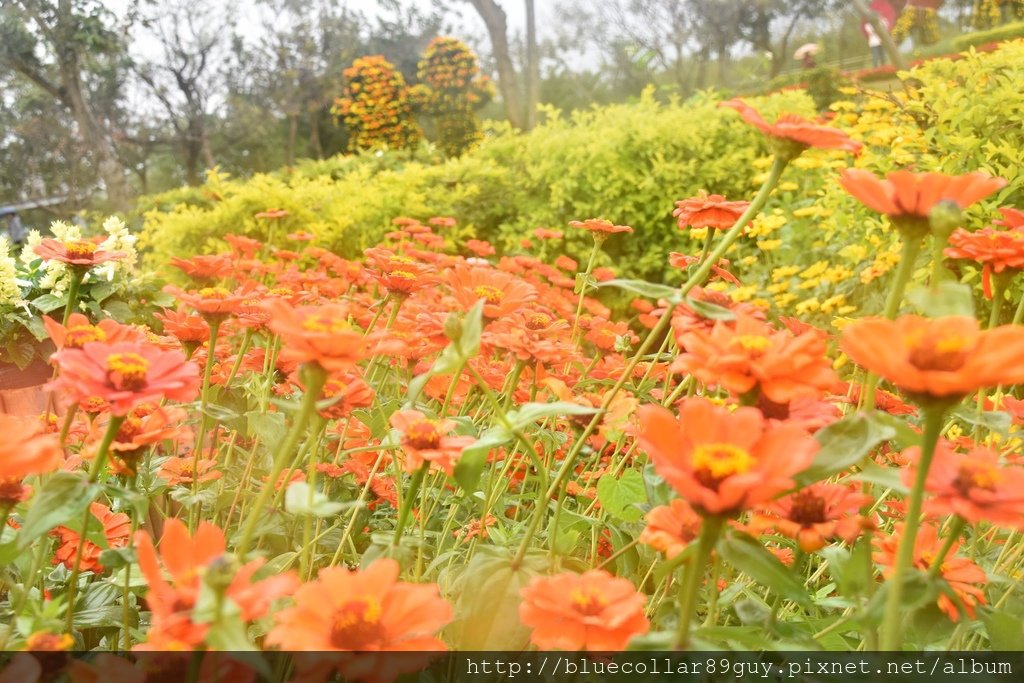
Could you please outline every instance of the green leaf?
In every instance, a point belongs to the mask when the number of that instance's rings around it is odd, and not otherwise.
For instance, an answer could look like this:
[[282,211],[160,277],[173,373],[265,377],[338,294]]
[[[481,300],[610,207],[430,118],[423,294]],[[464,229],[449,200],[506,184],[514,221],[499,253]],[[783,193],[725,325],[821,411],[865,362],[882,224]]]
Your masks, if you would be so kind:
[[88,506],[95,498],[100,489],[98,485],[89,483],[84,473],[61,472],[53,473],[34,497],[19,536],[19,547],[24,549],[34,540],[57,526],[79,520]]
[[902,478],[903,470],[896,468],[889,468],[883,467],[873,462],[869,462],[861,471],[850,477],[852,480],[868,482],[905,495],[909,494],[909,489],[903,482]]
[[647,282],[642,280],[620,279],[613,279],[599,284],[598,287],[615,287],[650,299],[664,299],[672,303],[680,303],[683,299],[680,288]]
[[982,427],[986,430],[1003,434],[1007,434],[1012,423],[1012,419],[1009,413],[1001,411],[985,411],[979,414],[975,408],[960,408],[952,411],[952,416],[970,425]]
[[735,320],[735,314],[731,310],[717,305],[687,297],[686,300],[686,305],[701,316],[705,318],[715,320],[730,321]]
[[800,580],[759,542],[744,534],[730,534],[719,545],[719,550],[723,558],[738,570],[749,575],[759,583],[769,588],[782,597],[804,605],[810,604],[811,599]]
[[285,437],[287,430],[284,414],[279,412],[250,411],[245,414],[247,421],[247,436],[257,436],[265,444],[272,447],[281,442]]
[[346,503],[330,501],[324,492],[312,490],[308,482],[294,482],[286,488],[284,505],[287,512],[297,515],[310,515],[316,517],[329,517],[335,515],[346,507]]
[[624,472],[621,477],[617,478],[611,474],[606,474],[599,479],[597,486],[597,492],[598,498],[605,511],[610,515],[628,522],[638,521],[644,514],[638,506],[647,502],[647,498],[642,474],[636,470],[631,469]]
[[458,597],[454,602],[455,620],[448,630],[454,649],[475,651],[522,650],[529,642],[530,630],[522,625],[519,616],[519,607],[522,600],[520,592],[533,578],[548,568],[546,554],[527,554],[522,565],[514,569],[511,565],[511,554],[502,549],[484,547],[480,548],[461,572],[451,594]]
[[570,402],[553,402],[551,403],[530,403],[522,404],[517,410],[511,411],[506,415],[514,429],[520,429],[548,417],[554,417],[584,415],[594,415],[598,409]]
[[820,445],[820,449],[810,467],[797,477],[799,484],[807,484],[824,479],[836,473],[841,472],[858,463],[869,453],[880,444],[895,437],[896,430],[871,416],[855,413],[820,430],[815,436]]
[[916,287],[908,290],[906,296],[913,306],[923,315],[930,317],[959,316],[975,317],[972,289],[969,285],[951,281],[941,282],[937,287]]
[[1019,618],[1003,610],[984,609],[981,616],[990,640],[990,649],[1000,651],[1019,651],[1024,650],[1024,622]]
[[59,308],[66,306],[66,299],[63,297],[58,297],[52,294],[43,294],[30,301],[31,305],[44,313],[49,313]]
[[475,443],[463,450],[454,468],[454,477],[462,489],[468,493],[476,492],[479,488],[479,482],[489,454],[494,449],[510,441],[514,436],[501,426],[496,426],[486,431]]

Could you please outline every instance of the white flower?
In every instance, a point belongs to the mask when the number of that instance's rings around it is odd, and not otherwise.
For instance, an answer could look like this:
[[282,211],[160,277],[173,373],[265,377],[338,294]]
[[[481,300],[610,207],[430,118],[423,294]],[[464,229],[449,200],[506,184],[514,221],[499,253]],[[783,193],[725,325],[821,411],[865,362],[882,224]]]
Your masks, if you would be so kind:
[[9,254],[11,246],[6,237],[0,237],[0,306],[16,306],[21,304],[20,289],[17,280],[17,260]]

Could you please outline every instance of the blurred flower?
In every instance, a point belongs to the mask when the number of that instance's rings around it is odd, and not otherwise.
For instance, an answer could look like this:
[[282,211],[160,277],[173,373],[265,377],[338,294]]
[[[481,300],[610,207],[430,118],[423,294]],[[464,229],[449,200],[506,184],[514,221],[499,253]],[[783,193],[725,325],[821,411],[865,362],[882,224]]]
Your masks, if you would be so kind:
[[646,596],[638,592],[629,580],[615,577],[603,570],[594,569],[581,574],[566,572],[549,577],[534,577],[521,593],[523,599],[519,612],[522,624],[532,629],[531,643],[541,649],[557,649],[571,651],[623,651],[632,637],[646,633],[649,629],[649,623],[644,611]]

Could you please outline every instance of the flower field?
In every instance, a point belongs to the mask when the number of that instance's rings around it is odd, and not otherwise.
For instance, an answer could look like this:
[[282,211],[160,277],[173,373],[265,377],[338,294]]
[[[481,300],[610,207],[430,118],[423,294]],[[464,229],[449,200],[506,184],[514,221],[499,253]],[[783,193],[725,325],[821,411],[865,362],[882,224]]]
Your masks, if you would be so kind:
[[[7,650],[311,650],[332,655],[292,662],[297,680],[381,679],[379,651],[704,649],[761,650],[1024,649],[1024,596],[1016,590],[1024,560],[1024,469],[1019,428],[1024,422],[1024,226],[1018,166],[932,170],[940,132],[913,138],[891,135],[909,98],[858,109],[840,102],[830,122],[731,98],[714,109],[752,141],[754,191],[722,195],[713,183],[683,198],[665,186],[663,212],[673,212],[661,282],[636,279],[623,250],[645,248],[629,221],[589,216],[524,232],[515,248],[465,227],[459,215],[394,216],[378,242],[346,255],[285,208],[263,206],[247,223],[159,266],[139,259],[134,236],[116,216],[96,230],[55,223],[51,238],[33,235],[19,255],[0,249],[0,300],[6,321],[27,331],[10,337],[5,356],[23,367],[46,344],[49,378],[42,410],[0,416],[0,583],[0,641]],[[42,659],[11,660],[38,679]]]

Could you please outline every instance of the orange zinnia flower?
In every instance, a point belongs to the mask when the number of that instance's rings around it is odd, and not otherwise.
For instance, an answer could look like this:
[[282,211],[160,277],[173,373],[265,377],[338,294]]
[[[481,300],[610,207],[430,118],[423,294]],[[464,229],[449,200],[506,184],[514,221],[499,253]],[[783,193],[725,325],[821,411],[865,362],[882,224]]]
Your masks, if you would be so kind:
[[514,312],[537,298],[537,291],[530,284],[508,273],[488,268],[466,267],[459,267],[452,270],[448,279],[453,295],[460,306],[465,310],[469,310],[480,300],[484,301],[483,316],[489,319],[496,319]]
[[53,260],[65,263],[81,272],[99,264],[122,259],[127,255],[122,252],[111,252],[100,250],[95,243],[87,240],[76,240],[64,242],[52,238],[42,239],[33,251],[44,260]]
[[1007,181],[980,171],[957,176],[953,176],[937,173],[916,173],[908,171],[899,171],[888,174],[884,180],[867,171],[858,169],[845,169],[840,176],[840,182],[846,191],[866,206],[890,217],[900,228],[913,230],[915,234],[923,235],[927,230],[927,222],[932,209],[941,202],[952,202],[963,209],[1005,186]]
[[150,344],[122,342],[110,344],[99,342],[89,342],[80,349],[65,348],[50,357],[60,369],[59,377],[49,385],[52,390],[67,391],[76,402],[97,397],[108,402],[113,415],[123,416],[137,405],[163,400],[190,401],[196,396],[199,385],[199,373],[196,364],[187,361],[179,350],[166,351]]
[[425,462],[430,462],[431,466],[444,471],[449,476],[453,476],[455,463],[464,449],[476,441],[470,436],[449,436],[450,432],[456,427],[456,423],[448,419],[436,420],[429,419],[422,413],[415,410],[403,410],[391,415],[390,424],[403,433],[401,444],[407,457],[405,465],[408,472],[414,472]]
[[[984,592],[977,584],[987,584],[987,577],[983,569],[969,559],[955,556],[961,544],[954,540],[941,566],[939,577],[947,582],[970,618],[974,618],[976,606],[987,604]],[[924,524],[920,529],[914,542],[913,566],[921,571],[929,571],[945,539],[940,539],[935,524]],[[904,524],[896,524],[893,535],[878,536],[878,551],[873,554],[874,561],[886,567],[885,578],[891,578],[894,570],[899,545],[902,538]],[[939,608],[954,622],[959,621],[960,613],[957,605],[946,594],[941,594],[937,601]]]
[[245,291],[233,292],[223,287],[206,287],[193,291],[186,291],[172,285],[166,285],[163,290],[193,309],[208,320],[222,320],[235,313],[252,295],[252,291]]
[[709,333],[698,328],[678,336],[678,342],[685,351],[676,359],[671,368],[672,372],[691,373],[707,386],[719,386],[740,395],[756,390],[775,404],[787,404],[797,398],[820,395],[834,384],[836,376],[826,355],[826,341],[823,335],[813,329],[795,336],[787,330],[775,330],[765,323],[741,313],[736,315],[735,323],[718,321]]
[[155,313],[154,317],[163,323],[164,332],[174,337],[184,344],[198,345],[209,340],[210,334],[209,324],[201,316],[190,314],[182,308],[176,311],[165,309],[161,312]]
[[672,500],[669,505],[658,506],[650,510],[646,516],[647,525],[639,537],[639,542],[647,545],[663,553],[670,559],[682,552],[699,534],[703,518],[696,513],[686,501],[677,498]]
[[638,592],[628,579],[615,577],[603,570],[595,569],[581,574],[567,572],[549,577],[536,577],[521,591],[520,620],[526,626],[532,628],[531,641],[537,648],[576,651],[619,651],[624,649],[632,637],[646,633],[649,629],[649,622],[644,612],[646,596]]
[[45,432],[43,427],[37,419],[0,414],[0,432],[5,437],[0,444],[0,510],[7,509],[27,497],[29,491],[20,483],[28,476],[50,472],[58,468],[63,460],[63,453],[56,435]]
[[792,476],[808,467],[818,449],[818,443],[799,426],[785,422],[769,422],[756,408],[742,407],[731,413],[703,398],[691,398],[683,402],[678,419],[662,406],[644,405],[639,410],[640,430],[639,443],[649,454],[657,472],[700,513],[706,515],[731,515],[768,500],[793,486]]
[[141,342],[145,340],[145,333],[137,328],[122,324],[112,319],[105,319],[94,325],[89,320],[85,315],[78,313],[72,313],[66,326],[56,321],[49,316],[43,316],[43,325],[57,349],[66,348],[80,348],[89,342],[99,341],[109,343],[123,341]]
[[570,221],[569,225],[573,227],[581,228],[589,231],[595,235],[595,238],[601,237],[605,237],[611,234],[620,233],[624,232],[629,233],[633,232],[633,227],[622,225],[616,225],[605,219],[592,218],[584,221]]
[[[1024,468],[999,465],[999,452],[978,445],[965,454],[957,453],[946,443],[939,441],[928,474],[924,488],[933,495],[924,502],[925,514],[940,516],[956,514],[973,524],[988,522],[997,526],[1024,531]],[[913,482],[921,449],[912,446],[903,455],[915,465],[903,471],[906,483]]]
[[[275,614],[275,626],[267,636],[267,642],[290,651],[318,651],[322,652],[355,651],[382,653],[398,651],[446,650],[445,644],[434,634],[452,620],[452,608],[440,595],[437,584],[417,584],[398,581],[400,570],[398,563],[391,559],[379,559],[362,571],[351,571],[342,567],[331,567],[320,570],[317,580],[302,585],[294,594],[295,605]],[[339,669],[344,677],[361,672],[356,678],[363,678],[371,669],[390,670],[402,660],[383,654],[355,654],[340,661]]]
[[975,318],[955,316],[933,319],[908,314],[893,321],[880,318],[863,319],[844,327],[842,348],[853,361],[891,382],[919,402],[931,399],[947,399],[957,401],[980,388],[1024,382],[1024,328],[1017,326],[1003,326],[981,332]]
[[271,315],[267,326],[282,338],[281,360],[291,364],[315,363],[329,372],[345,372],[367,356],[369,346],[379,338],[373,335],[366,336],[348,322],[349,308],[339,304],[310,305],[294,307],[285,300],[275,299],[263,303],[264,307]]
[[210,626],[206,620],[194,621],[192,611],[199,599],[204,584],[219,591],[237,607],[242,621],[252,621],[265,615],[273,601],[294,591],[300,583],[292,572],[283,572],[261,581],[253,581],[252,577],[264,563],[262,557],[235,568],[223,560],[226,546],[223,531],[209,522],[200,522],[194,536],[190,538],[185,524],[174,517],[165,521],[159,556],[172,582],[165,580],[150,533],[137,531],[134,540],[140,568],[149,587],[145,601],[153,613],[146,643],[135,648],[142,650],[168,650],[191,649],[201,644]]
[[272,220],[279,219],[287,217],[290,213],[288,210],[278,208],[270,208],[254,214],[254,217],[259,219]]
[[724,196],[716,194],[709,194],[702,189],[697,196],[676,202],[676,208],[673,212],[673,216],[677,218],[677,224],[680,229],[691,228],[705,228],[728,229],[733,225],[749,206],[749,201],[727,201]]
[[785,114],[779,117],[774,124],[768,124],[755,109],[739,99],[722,102],[719,106],[730,108],[739,112],[745,121],[754,126],[771,138],[783,144],[777,151],[791,158],[808,148],[838,149],[858,154],[863,145],[859,142],[853,140],[844,132],[836,128],[815,124],[795,114]]
[[189,258],[171,257],[171,264],[178,268],[190,277],[199,281],[220,279],[226,276],[232,269],[235,262],[229,254],[218,254],[216,255],[196,255]]
[[[1020,224],[1008,230],[1001,230],[991,227],[971,232],[959,228],[950,235],[949,241],[952,246],[945,249],[943,253],[946,257],[960,259],[969,259],[982,264],[982,279],[985,296],[990,299],[993,295],[991,287],[991,273],[999,274],[1005,271],[1017,272],[1024,268],[1024,213]],[[1004,215],[1014,220],[1014,213],[1009,209],[1001,209]],[[1006,224],[1011,221],[1000,222]]]
[[[59,544],[52,559],[54,565],[64,564],[67,569],[73,569],[81,545],[81,558],[79,564],[81,570],[99,573],[103,572],[103,567],[99,561],[103,548],[88,540],[83,540],[78,532],[59,525],[51,533],[59,538]],[[131,520],[125,513],[113,513],[110,508],[98,502],[93,502],[89,509],[94,520],[90,520],[90,525],[94,527],[96,519],[102,525],[108,548],[118,548],[127,546],[131,532]]]
[[861,493],[859,486],[823,483],[818,482],[766,505],[765,514],[759,514],[750,524],[756,530],[773,529],[785,536],[796,540],[801,550],[812,553],[837,538],[851,544],[870,523],[859,515],[859,509],[870,503],[872,498]]

